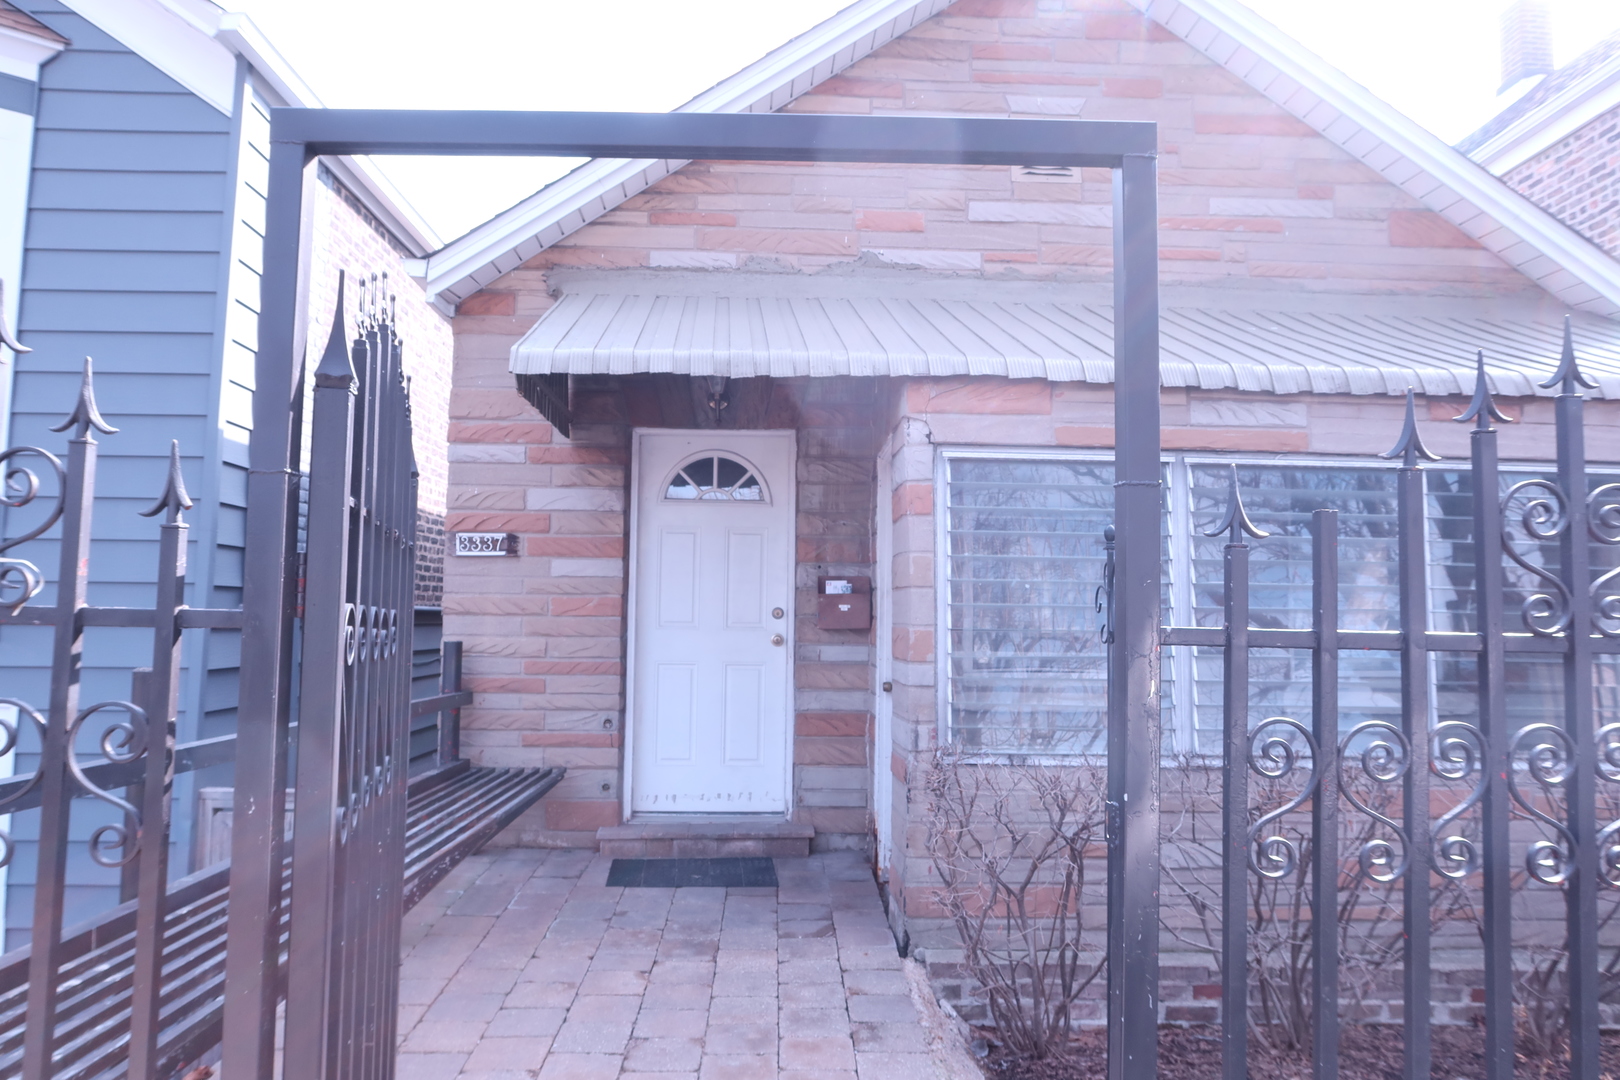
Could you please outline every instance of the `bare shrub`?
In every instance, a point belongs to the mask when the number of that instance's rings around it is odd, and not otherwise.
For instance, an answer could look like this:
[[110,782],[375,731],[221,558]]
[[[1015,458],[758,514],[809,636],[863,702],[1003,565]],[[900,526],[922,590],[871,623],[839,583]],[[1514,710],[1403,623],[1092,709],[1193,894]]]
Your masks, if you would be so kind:
[[[1307,803],[1298,810],[1295,839],[1299,856],[1290,874],[1275,879],[1248,873],[1248,1030],[1257,1044],[1274,1053],[1299,1054],[1310,1050],[1313,1032],[1312,973],[1315,959],[1310,884],[1311,846]],[[1219,972],[1221,963],[1221,769],[1204,760],[1188,757],[1165,770],[1163,926],[1169,935],[1188,950],[1209,956]],[[1340,864],[1336,918],[1340,971],[1340,1009],[1352,1015],[1403,961],[1400,883],[1380,881],[1364,869],[1358,856],[1364,846],[1389,834],[1372,818],[1341,802],[1338,841]],[[1287,782],[1251,775],[1249,825],[1266,811],[1289,801],[1296,789]],[[1430,916],[1432,929],[1469,912],[1465,896],[1450,880],[1436,877]],[[1362,781],[1355,790],[1363,803],[1385,816],[1399,821],[1399,788]],[[1415,852],[1414,868],[1427,865],[1424,852]],[[1329,779],[1331,796],[1338,797],[1337,785]]]
[[[1568,900],[1568,884],[1549,886],[1538,883],[1522,868],[1512,874],[1512,922],[1518,929],[1513,968],[1516,1053],[1528,1059],[1561,1059],[1569,1053],[1568,945],[1563,922]],[[1620,923],[1620,890],[1606,889],[1599,891],[1599,1001],[1609,1004],[1620,1002],[1620,946],[1610,929]],[[1598,814],[1600,822],[1620,820],[1620,796],[1606,786],[1599,791]],[[1541,790],[1541,808],[1557,817],[1565,813],[1559,798],[1551,789]],[[1514,804],[1511,817],[1541,836],[1540,826]],[[1484,937],[1483,911],[1475,909],[1469,913]]]
[[1083,899],[1087,883],[1086,855],[1103,840],[1105,802],[1100,769],[1085,765],[1058,767],[1021,763],[975,764],[950,747],[935,753],[928,778],[927,848],[941,885],[935,896],[960,935],[968,971],[985,993],[998,1036],[1015,1055],[1038,1058],[1063,1049],[1073,1029],[1072,1005],[1105,968],[1101,949],[1086,940]]

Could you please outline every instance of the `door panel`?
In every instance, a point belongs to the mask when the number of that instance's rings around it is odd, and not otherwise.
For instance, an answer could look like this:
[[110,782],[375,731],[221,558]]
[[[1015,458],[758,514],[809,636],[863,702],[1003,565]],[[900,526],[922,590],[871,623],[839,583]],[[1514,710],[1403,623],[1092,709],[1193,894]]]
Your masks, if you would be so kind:
[[697,537],[695,533],[664,530],[661,536],[661,550],[658,562],[658,621],[661,626],[690,626],[695,624],[697,605],[696,601],[697,571]]
[[654,725],[657,735],[657,759],[662,762],[687,762],[692,759],[695,704],[696,667],[689,664],[659,664],[657,670],[656,715]]
[[763,698],[764,669],[756,665],[725,665],[725,763],[730,764],[758,764],[763,743],[762,728],[765,710]]
[[766,536],[764,532],[732,530],[728,538],[727,579],[726,590],[727,626],[731,628],[754,628],[764,625],[762,605],[764,586]]
[[642,432],[637,437],[629,736],[631,810],[638,812],[785,812],[788,808],[791,701],[791,608],[793,572],[793,436],[791,432]]

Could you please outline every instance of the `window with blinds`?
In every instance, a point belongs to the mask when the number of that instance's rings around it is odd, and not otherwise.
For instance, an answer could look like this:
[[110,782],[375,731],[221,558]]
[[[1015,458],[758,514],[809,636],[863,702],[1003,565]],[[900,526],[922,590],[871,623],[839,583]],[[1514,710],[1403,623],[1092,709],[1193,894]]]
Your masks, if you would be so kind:
[[[1106,656],[1096,604],[1104,565],[1103,529],[1112,519],[1112,463],[1086,458],[989,458],[952,455],[946,460],[946,684],[950,737],[964,747],[992,753],[1089,753],[1102,751],[1106,700]],[[1395,472],[1393,466],[1239,461],[1238,475],[1250,517],[1273,536],[1251,544],[1252,626],[1306,629],[1311,619],[1311,514],[1322,507],[1340,511],[1340,625],[1353,630],[1398,629]],[[1224,515],[1229,492],[1230,463],[1178,456],[1165,462],[1164,609],[1175,625],[1219,625],[1221,615],[1223,538],[1202,535]],[[1428,577],[1432,629],[1475,630],[1470,478],[1467,470],[1426,469]],[[1213,754],[1220,751],[1222,650],[1177,648],[1164,651],[1165,751]],[[1254,650],[1251,659],[1250,724],[1278,714],[1310,723],[1310,654],[1304,650]],[[1346,651],[1341,654],[1341,727],[1374,718],[1399,723],[1399,662],[1395,653]],[[1508,705],[1522,723],[1558,720],[1562,676],[1556,657],[1510,659]],[[1433,721],[1473,717],[1475,662],[1463,653],[1431,656]],[[1620,722],[1620,663],[1605,657],[1597,674],[1600,721]],[[1536,582],[1509,563],[1506,602],[1509,630],[1522,629],[1519,607]],[[1557,543],[1520,543],[1532,563],[1557,569]],[[1593,543],[1594,576],[1616,566],[1620,548]],[[1525,470],[1504,477],[1505,488],[1540,474]],[[1618,478],[1596,475],[1593,486]]]
[[[1251,626],[1262,628],[1310,628],[1312,599],[1310,516],[1318,509],[1339,510],[1340,618],[1344,630],[1398,629],[1398,599],[1395,556],[1396,522],[1395,472],[1391,469],[1266,465],[1238,465],[1238,479],[1250,518],[1271,537],[1251,543]],[[1222,622],[1224,537],[1205,537],[1203,531],[1220,521],[1229,500],[1230,464],[1190,462],[1182,472],[1187,482],[1170,497],[1187,499],[1191,505],[1192,625],[1217,626]],[[1250,656],[1250,723],[1281,715],[1311,724],[1311,654],[1304,650],[1254,649]],[[1368,719],[1399,720],[1399,663],[1394,653],[1341,652],[1341,723],[1347,728]],[[1223,649],[1197,648],[1173,658],[1194,682],[1194,707],[1180,718],[1192,726],[1189,749],[1208,754],[1221,750]]]
[[951,458],[947,463],[947,653],[951,735],[963,747],[990,752],[1082,753],[1100,751],[1106,700],[1106,651],[1100,638],[1096,601],[1104,564],[1103,528],[1112,521],[1112,463],[1052,459],[1024,460]]

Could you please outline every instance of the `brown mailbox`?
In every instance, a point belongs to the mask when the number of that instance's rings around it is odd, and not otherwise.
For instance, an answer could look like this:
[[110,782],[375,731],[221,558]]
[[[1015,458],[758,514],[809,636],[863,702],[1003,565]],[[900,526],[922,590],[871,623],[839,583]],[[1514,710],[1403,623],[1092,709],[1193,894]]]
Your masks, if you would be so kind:
[[864,576],[823,576],[818,579],[817,625],[819,629],[866,630],[872,625],[871,578]]

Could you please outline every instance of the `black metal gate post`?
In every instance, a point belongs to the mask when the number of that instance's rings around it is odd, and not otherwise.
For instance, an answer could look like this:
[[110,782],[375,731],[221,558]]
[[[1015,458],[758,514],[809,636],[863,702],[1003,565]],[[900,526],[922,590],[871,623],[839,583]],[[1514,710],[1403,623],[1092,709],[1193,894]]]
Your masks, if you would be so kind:
[[1403,886],[1403,979],[1404,1077],[1408,1080],[1429,1080],[1431,1064],[1430,935],[1431,920],[1430,771],[1429,665],[1426,634],[1428,611],[1424,473],[1420,462],[1438,460],[1421,442],[1416,421],[1415,394],[1408,388],[1405,425],[1398,444],[1383,456],[1402,459],[1397,474],[1397,569],[1401,638],[1400,662],[1402,731],[1414,762],[1403,774],[1403,821],[1406,844]]
[[1159,845],[1161,521],[1160,405],[1156,158],[1148,154],[1128,154],[1114,174],[1115,521],[1117,545],[1108,709],[1108,791],[1118,832],[1110,844],[1108,872],[1115,885],[1108,914],[1109,1080],[1144,1080],[1156,1075],[1159,980]]
[[338,787],[347,772],[340,765],[344,731],[347,663],[365,643],[357,641],[359,626],[350,626],[346,615],[350,561],[350,473],[354,451],[354,418],[357,381],[350,363],[344,327],[344,290],[341,277],[331,336],[315,376],[311,462],[323,465],[311,470],[307,538],[309,551],[320,555],[308,559],[301,676],[300,724],[287,1005],[287,1026],[299,1036],[286,1042],[284,1073],[313,1080],[331,1075],[334,1053],[328,1020],[337,1003],[338,911],[345,883],[338,876],[339,817],[343,801]]
[[1582,387],[1595,388],[1578,370],[1567,315],[1559,369],[1543,387],[1559,386],[1556,407],[1558,484],[1566,500],[1566,518],[1560,538],[1560,563],[1568,600],[1564,678],[1565,731],[1572,745],[1567,794],[1567,819],[1572,845],[1566,885],[1571,1080],[1595,1080],[1599,1075],[1599,983],[1602,960],[1599,954],[1597,907],[1600,838],[1596,826],[1597,741],[1594,718],[1592,586]]
[[1321,509],[1312,514],[1312,574],[1314,647],[1312,658],[1312,719],[1317,785],[1312,807],[1311,913],[1313,1041],[1313,1080],[1337,1080],[1339,1069],[1339,936],[1338,931],[1339,809],[1334,782],[1338,774],[1339,708],[1339,516],[1337,510]]
[[[26,1007],[23,1080],[47,1080],[52,1074],[52,1050],[59,985],[57,972],[60,965],[73,781],[69,770],[79,718],[80,674],[84,627],[79,613],[86,607],[91,524],[98,448],[93,432],[116,433],[101,417],[94,399],[91,361],[87,356],[77,405],[66,421],[50,430],[73,430],[64,482],[55,609],[50,704],[37,772],[42,804],[29,971],[30,991]],[[133,845],[135,838],[124,835],[125,844]]]
[[159,1056],[160,1008],[162,985],[164,922],[167,911],[169,822],[181,656],[180,610],[184,605],[187,526],[180,515],[192,505],[184,484],[178,443],[173,441],[166,485],[158,500],[142,516],[165,515],[160,531],[159,569],[153,631],[153,663],[136,697],[148,720],[144,779],[140,787],[143,825],[137,871],[136,933],[128,1071],[131,1080],[165,1080]]
[[243,591],[242,658],[239,679],[238,760],[256,763],[235,776],[231,854],[231,903],[228,930],[223,1041],[225,1075],[268,1080],[273,1071],[284,898],[283,893],[284,827],[294,610],[297,598],[297,530],[303,364],[297,353],[304,175],[310,158],[302,143],[272,140],[271,148],[248,486]]
[[1248,924],[1247,913],[1250,834],[1249,807],[1250,734],[1249,727],[1250,664],[1249,647],[1250,601],[1250,549],[1244,541],[1245,534],[1260,539],[1269,535],[1251,524],[1242,506],[1236,464],[1232,465],[1230,503],[1225,519],[1204,535],[1212,537],[1228,534],[1223,566],[1225,639],[1223,659],[1222,862],[1221,974],[1222,994],[1222,1073],[1224,1080],[1247,1080]]
[[1457,422],[1476,422],[1470,434],[1476,619],[1482,645],[1477,660],[1477,701],[1479,728],[1484,744],[1484,792],[1481,807],[1483,942],[1485,982],[1485,1080],[1512,1080],[1514,1065],[1513,970],[1511,919],[1512,865],[1508,772],[1511,768],[1512,734],[1505,699],[1503,528],[1496,422],[1509,420],[1494,404],[1488,387],[1482,351],[1478,355],[1474,398]]

